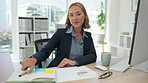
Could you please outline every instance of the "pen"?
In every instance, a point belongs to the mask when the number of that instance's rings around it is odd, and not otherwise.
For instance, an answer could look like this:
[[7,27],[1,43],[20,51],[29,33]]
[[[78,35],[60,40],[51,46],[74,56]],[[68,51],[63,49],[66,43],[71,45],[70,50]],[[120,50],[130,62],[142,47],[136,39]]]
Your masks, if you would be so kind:
[[79,72],[76,74],[80,74],[87,73],[86,71],[84,72]]
[[20,77],[24,75],[28,73],[26,72],[23,73],[18,76]]

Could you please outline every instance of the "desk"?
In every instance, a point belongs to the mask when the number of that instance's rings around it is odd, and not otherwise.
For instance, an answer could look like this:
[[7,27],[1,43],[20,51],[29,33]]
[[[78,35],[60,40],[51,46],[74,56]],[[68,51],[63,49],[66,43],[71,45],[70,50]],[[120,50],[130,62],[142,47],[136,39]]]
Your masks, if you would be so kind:
[[[108,77],[110,78],[102,79],[94,78],[88,79],[78,80],[66,82],[56,82],[59,83],[147,83],[148,81],[148,73],[146,73],[142,71],[137,70],[130,68],[128,70],[123,73],[114,71],[111,72],[113,72],[112,76]],[[93,67],[97,64],[101,64],[98,62],[94,63],[93,63],[86,65],[86,66],[93,70],[99,75],[103,73],[104,73],[104,72]],[[115,64],[116,62],[120,61],[120,59],[116,60],[114,58],[111,62],[111,66]],[[65,75],[67,75],[66,73]],[[39,83],[38,81],[37,83]]]
[[[148,83],[148,73],[141,71],[130,68],[128,70],[123,73],[114,71],[111,72],[113,72],[112,76],[108,77],[110,78],[102,79],[96,79],[98,78],[88,79],[81,80],[66,82],[62,82],[65,83]],[[88,67],[96,72],[97,72],[98,75],[103,74],[101,73],[105,73],[104,72],[93,67],[97,64],[99,64],[99,62],[95,62],[97,63],[94,63],[86,65]],[[112,60],[111,65],[113,65],[117,62],[115,61],[121,61],[119,60],[114,61],[116,60]]]

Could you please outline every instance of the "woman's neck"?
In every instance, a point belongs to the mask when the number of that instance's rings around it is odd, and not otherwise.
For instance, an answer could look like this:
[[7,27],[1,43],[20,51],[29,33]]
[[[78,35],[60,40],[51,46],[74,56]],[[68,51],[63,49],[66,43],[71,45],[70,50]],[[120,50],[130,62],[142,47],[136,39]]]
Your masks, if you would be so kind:
[[74,30],[75,34],[80,35],[82,32],[82,28],[74,28]]
[[74,30],[76,37],[79,43],[81,41],[82,37],[82,28],[74,28]]

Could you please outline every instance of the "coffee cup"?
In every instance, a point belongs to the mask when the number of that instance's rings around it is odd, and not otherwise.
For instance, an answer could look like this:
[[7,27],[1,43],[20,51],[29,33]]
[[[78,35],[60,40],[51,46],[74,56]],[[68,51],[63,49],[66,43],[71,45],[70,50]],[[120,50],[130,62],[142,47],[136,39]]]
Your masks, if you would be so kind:
[[109,66],[110,65],[111,57],[111,52],[102,52],[101,55],[101,62],[103,66]]

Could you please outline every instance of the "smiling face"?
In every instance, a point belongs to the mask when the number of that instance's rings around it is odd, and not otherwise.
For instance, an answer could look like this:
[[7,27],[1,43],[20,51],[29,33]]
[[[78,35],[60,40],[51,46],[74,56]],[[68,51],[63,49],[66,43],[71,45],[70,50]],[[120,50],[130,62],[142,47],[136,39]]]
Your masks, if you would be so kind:
[[78,28],[82,29],[82,26],[84,22],[85,17],[83,12],[82,9],[75,5],[73,5],[69,10],[69,18],[70,22],[74,28]]

